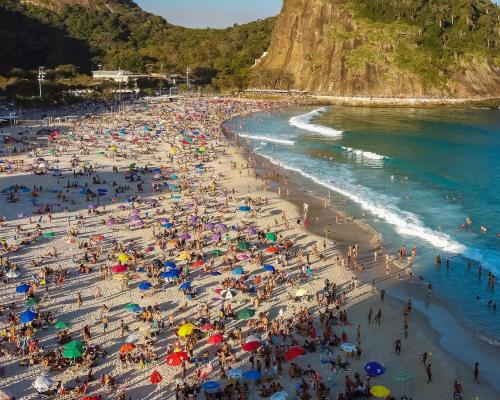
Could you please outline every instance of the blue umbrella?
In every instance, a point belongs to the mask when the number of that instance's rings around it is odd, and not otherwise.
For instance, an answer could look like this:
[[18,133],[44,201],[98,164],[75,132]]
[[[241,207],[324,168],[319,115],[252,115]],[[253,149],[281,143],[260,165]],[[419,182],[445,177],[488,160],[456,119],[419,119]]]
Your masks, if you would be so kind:
[[270,272],[274,272],[275,270],[275,268],[271,265],[264,265],[263,268],[266,271]]
[[239,266],[237,267],[235,267],[232,271],[232,275],[242,275],[244,272],[243,268]]
[[240,206],[239,209],[240,211],[247,212],[251,211],[251,207],[247,206]]
[[262,375],[262,373],[256,370],[250,370],[249,371],[245,371],[242,375],[245,380],[255,381],[261,379]]
[[20,322],[23,323],[28,323],[32,321],[36,318],[36,313],[34,312],[30,309],[27,310],[21,313],[20,318]]
[[221,275],[221,272],[217,271],[212,271],[210,274],[213,276],[217,276]]
[[164,228],[168,228],[167,229],[172,227],[174,225],[171,223],[164,223],[166,224],[162,224],[163,229]]
[[189,281],[187,281],[183,283],[179,286],[179,289],[183,290],[191,288],[191,282]]
[[31,286],[27,284],[22,284],[16,287],[16,293],[23,294],[24,294],[28,292]]
[[172,180],[177,180],[178,178],[178,176],[176,175],[171,175],[170,178]]
[[138,285],[138,287],[139,289],[144,291],[147,290],[151,289],[152,285],[150,282],[146,281],[142,282]]
[[220,384],[218,382],[214,381],[208,381],[203,384],[203,388],[208,391],[214,391],[219,389],[220,388]]
[[230,378],[240,378],[242,375],[242,370],[239,368],[232,368],[234,369],[229,369],[226,373],[226,375]]
[[160,278],[166,279],[170,279],[179,277],[180,275],[180,271],[177,269],[171,269],[168,271],[163,272],[160,274]]
[[372,377],[380,376],[380,375],[384,374],[385,370],[385,366],[382,364],[376,361],[372,361],[367,363],[364,367],[365,370],[368,375]]
[[176,263],[172,261],[167,261],[163,263],[164,266],[168,268],[176,268]]

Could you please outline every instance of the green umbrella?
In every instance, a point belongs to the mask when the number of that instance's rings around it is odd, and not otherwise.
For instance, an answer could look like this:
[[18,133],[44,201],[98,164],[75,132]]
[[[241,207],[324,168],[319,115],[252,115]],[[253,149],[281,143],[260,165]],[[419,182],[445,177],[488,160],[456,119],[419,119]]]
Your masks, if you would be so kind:
[[212,254],[218,256],[219,256],[223,255],[223,251],[219,249],[214,249],[213,251],[212,249]]
[[237,246],[239,250],[243,251],[247,251],[249,248],[249,243],[244,241],[239,241]]
[[276,242],[277,238],[277,237],[276,233],[272,232],[270,232],[266,234],[266,238],[269,240],[273,242]]
[[63,321],[59,321],[53,326],[57,329],[65,329],[69,327],[70,326],[69,323]]
[[74,340],[76,341],[72,341],[64,345],[64,349],[66,350],[71,349],[75,349],[79,350],[83,352],[84,345],[83,342]]
[[55,235],[56,234],[52,231],[45,231],[47,232],[43,232],[42,236],[45,238],[53,238]]
[[252,318],[255,314],[255,310],[247,308],[245,308],[238,313],[238,319],[242,320],[246,320]]
[[68,348],[63,351],[63,357],[66,358],[78,358],[82,356],[83,350],[75,347],[70,347],[72,348]]
[[135,168],[136,167],[136,163],[131,163],[130,165],[129,163],[129,168]]
[[140,307],[138,304],[134,303],[129,303],[125,305],[124,304],[124,308],[128,311],[132,311]]
[[105,155],[105,151],[102,150],[97,153],[100,155]]
[[56,152],[52,149],[49,149],[48,152],[49,155],[52,155]]
[[26,299],[25,306],[28,308],[32,307],[36,305],[40,302],[40,299],[32,297],[27,300]]

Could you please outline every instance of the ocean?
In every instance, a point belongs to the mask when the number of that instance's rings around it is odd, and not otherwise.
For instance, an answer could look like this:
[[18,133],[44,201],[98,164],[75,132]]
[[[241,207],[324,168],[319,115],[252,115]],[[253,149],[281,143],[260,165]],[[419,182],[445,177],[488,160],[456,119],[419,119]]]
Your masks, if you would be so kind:
[[[227,123],[233,132],[247,139],[255,152],[317,184],[316,195],[323,197],[330,195],[334,204],[338,206],[342,198],[346,200],[348,214],[366,218],[367,223],[383,235],[385,247],[394,255],[404,243],[409,251],[417,245],[417,256],[412,268],[414,275],[433,285],[433,292],[444,300],[453,316],[466,329],[493,347],[500,345],[500,110],[473,108],[373,108],[332,106],[312,109],[302,108],[272,113],[259,113],[233,119]],[[488,271],[497,277],[496,289],[488,285]],[[439,254],[444,262],[437,268],[435,258]],[[495,313],[492,308],[495,302],[499,310]],[[479,265],[483,273],[479,277]]]

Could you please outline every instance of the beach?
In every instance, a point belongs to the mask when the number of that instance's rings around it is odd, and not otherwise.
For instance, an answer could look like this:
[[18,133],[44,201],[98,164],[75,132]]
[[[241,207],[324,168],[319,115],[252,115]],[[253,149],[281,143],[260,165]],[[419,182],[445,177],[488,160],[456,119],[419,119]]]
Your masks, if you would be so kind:
[[[139,105],[122,112],[93,116],[49,129],[47,142],[18,155],[5,154],[0,184],[3,196],[2,314],[0,320],[0,389],[18,399],[35,399],[38,393],[49,393],[53,398],[154,399],[360,398],[376,386],[391,389],[381,398],[452,399],[455,381],[461,385],[464,399],[496,399],[500,394],[479,375],[480,384],[474,382],[473,365],[465,365],[439,347],[440,336],[418,310],[384,292],[394,285],[411,298],[423,297],[423,287],[408,289],[409,272],[393,264],[390,277],[384,277],[385,262],[382,238],[365,223],[346,220],[346,213],[305,192],[298,177],[286,173],[221,132],[221,124],[235,116],[290,107],[288,103],[223,99],[181,99],[175,103]],[[360,278],[355,273],[360,262],[368,266],[374,278]],[[382,365],[375,373],[364,367]],[[401,354],[395,354],[396,341],[400,342]],[[377,262],[372,261],[375,248],[379,251]],[[427,371],[432,371],[432,382],[428,383]],[[374,319],[380,309],[380,324]],[[425,367],[420,357],[427,354]],[[370,308],[374,318],[368,323]],[[431,298],[431,307],[439,301]]]

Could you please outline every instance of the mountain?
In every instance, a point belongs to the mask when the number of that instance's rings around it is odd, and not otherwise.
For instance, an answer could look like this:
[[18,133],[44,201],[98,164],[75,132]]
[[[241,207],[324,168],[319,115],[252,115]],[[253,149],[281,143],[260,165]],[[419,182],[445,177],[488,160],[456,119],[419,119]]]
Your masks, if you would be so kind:
[[276,22],[268,52],[254,72],[254,84],[266,87],[285,86],[329,95],[440,96],[465,97],[479,95],[500,96],[500,15],[498,6],[487,0],[284,0],[283,8]]
[[189,66],[209,82],[215,76],[225,77],[233,83],[239,84],[246,71],[268,47],[274,20],[270,18],[224,29],[191,29],[173,25],[161,17],[145,12],[134,1],[126,0],[0,0],[0,35],[2,42],[0,49],[0,74],[8,74],[12,68],[34,69],[41,65],[51,68],[58,65],[75,64],[83,73],[99,67],[111,69],[120,68],[137,72],[155,71],[180,72]]

